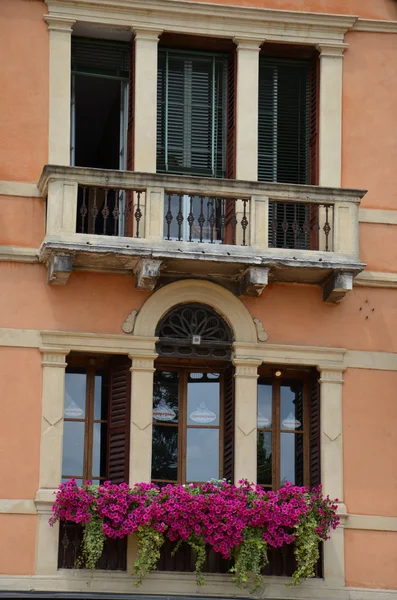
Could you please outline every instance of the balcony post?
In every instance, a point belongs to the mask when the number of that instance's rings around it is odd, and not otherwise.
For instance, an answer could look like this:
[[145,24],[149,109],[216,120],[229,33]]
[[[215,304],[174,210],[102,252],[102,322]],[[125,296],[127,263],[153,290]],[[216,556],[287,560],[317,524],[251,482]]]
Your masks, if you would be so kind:
[[259,250],[264,250],[268,248],[269,222],[269,197],[252,196],[250,200],[250,222],[251,242],[251,246]]
[[342,86],[343,64],[343,54],[348,44],[340,44],[320,44],[316,47],[320,53],[320,82],[319,105],[319,186],[341,187],[342,128]]
[[359,250],[359,242],[358,238],[359,224],[359,205],[355,203],[336,202],[334,206],[333,224],[334,230],[334,234],[333,238],[334,242],[334,251],[343,254],[358,256]]
[[146,191],[145,220],[145,238],[157,242],[163,240],[164,234],[163,230],[164,224],[164,188],[158,187],[149,187]]
[[74,234],[76,231],[77,205],[77,198],[78,186],[77,182],[69,181],[64,181],[50,180],[48,184],[47,217],[47,235],[55,235],[60,233],[65,234]]
[[238,357],[233,358],[233,364],[235,368],[235,429],[234,452],[234,477],[235,483],[242,479],[246,479],[256,484],[257,474],[257,390],[258,368],[262,361],[257,359]]
[[234,41],[237,46],[237,79],[236,102],[236,179],[257,181],[258,175],[258,98],[259,76],[259,51],[264,40],[253,39],[235,38]]
[[70,165],[70,117],[71,95],[71,41],[72,27],[75,21],[64,17],[46,15],[44,18],[48,25],[49,33],[50,62],[49,71],[49,132],[48,163],[58,165]]
[[135,59],[134,80],[134,131],[133,142],[134,170],[140,172],[156,173],[156,141],[157,119],[157,73],[158,51],[158,39],[162,31],[139,28],[134,28],[135,42],[134,55]]

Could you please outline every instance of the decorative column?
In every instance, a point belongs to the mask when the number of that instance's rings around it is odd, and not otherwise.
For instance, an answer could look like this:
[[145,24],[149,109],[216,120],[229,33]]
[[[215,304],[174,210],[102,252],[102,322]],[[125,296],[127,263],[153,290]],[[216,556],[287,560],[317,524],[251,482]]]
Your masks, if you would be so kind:
[[64,399],[66,357],[69,351],[62,348],[48,349],[42,348],[43,379],[42,400],[42,418],[39,487],[35,500],[38,513],[38,523],[36,557],[36,574],[52,574],[56,572],[58,567],[58,526],[50,527],[48,521],[52,513],[53,493],[58,487],[61,481],[62,467],[63,433]]
[[236,108],[236,179],[257,181],[258,176],[258,97],[259,75],[259,55],[260,47],[264,40],[237,38],[233,39],[237,46],[237,75]]
[[154,361],[158,355],[153,353],[151,354],[129,354],[132,361],[131,372],[131,410],[130,433],[130,466],[129,481],[130,485],[139,482],[151,482],[152,438],[153,383]]
[[327,582],[331,582],[343,586],[345,582],[344,553],[344,528],[347,511],[343,501],[343,457],[342,434],[342,400],[343,368],[332,366],[319,366],[321,391],[320,402],[321,436],[321,477],[324,495],[328,495],[333,499],[337,498],[339,502],[339,513],[341,517],[341,525],[332,534],[331,538],[324,546],[324,576]]
[[258,368],[262,361],[256,359],[235,357],[232,362],[235,367],[235,429],[234,452],[234,478],[237,483],[240,479],[245,479],[255,483],[257,478],[257,390]]
[[320,44],[316,47],[320,53],[320,81],[319,104],[319,186],[341,187],[342,126],[342,86],[343,64],[343,54],[348,44],[340,44]]
[[71,19],[46,15],[44,18],[48,24],[49,34],[50,59],[49,76],[49,141],[48,160],[49,164],[70,166],[70,124],[71,102],[71,39],[72,27],[75,21]]
[[156,173],[156,140],[157,118],[157,74],[158,52],[158,38],[162,31],[146,29],[134,28],[135,39],[134,56],[135,61],[134,78],[134,166],[134,171]]

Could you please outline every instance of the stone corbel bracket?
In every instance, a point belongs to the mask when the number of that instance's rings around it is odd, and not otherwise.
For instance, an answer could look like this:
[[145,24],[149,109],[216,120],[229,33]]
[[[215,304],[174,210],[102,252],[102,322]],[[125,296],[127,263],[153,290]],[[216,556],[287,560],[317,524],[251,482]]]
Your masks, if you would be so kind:
[[348,272],[339,272],[334,274],[324,285],[323,290],[323,301],[330,303],[339,303],[346,297],[347,293],[353,289],[353,274]]
[[133,334],[136,319],[139,312],[139,310],[134,309],[136,310],[131,311],[125,320],[122,326],[122,329],[124,333],[129,334]]
[[135,281],[135,287],[139,290],[152,291],[155,287],[159,278],[162,261],[154,259],[141,259],[138,263],[134,269]]
[[53,255],[47,260],[48,283],[53,284],[60,285],[64,285],[67,283],[73,267],[73,257],[68,255],[62,256],[57,255]]
[[269,267],[263,267],[249,266],[241,276],[239,283],[239,296],[259,297],[263,290],[268,284]]

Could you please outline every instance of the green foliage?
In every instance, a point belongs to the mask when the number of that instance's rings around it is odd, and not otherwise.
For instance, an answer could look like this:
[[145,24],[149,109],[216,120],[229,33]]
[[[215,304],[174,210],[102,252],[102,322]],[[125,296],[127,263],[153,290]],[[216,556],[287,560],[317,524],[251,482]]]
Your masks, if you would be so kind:
[[196,578],[197,585],[205,585],[205,580],[202,574],[202,568],[205,562],[206,558],[206,549],[205,544],[203,538],[197,535],[193,534],[188,538],[187,542],[191,547],[196,554],[195,570]]
[[89,522],[84,525],[84,529],[82,547],[82,556],[78,559],[76,567],[80,567],[84,566],[89,569],[95,569],[97,563],[102,555],[104,544],[106,537],[102,532],[103,521],[95,514],[93,514]]
[[301,520],[299,524],[295,528],[295,547],[294,552],[296,559],[297,567],[293,575],[293,581],[289,585],[296,585],[301,583],[304,579],[315,577],[315,573],[314,568],[319,558],[319,545],[320,539],[316,530],[317,526],[316,520],[313,514],[309,511],[305,519]]
[[164,543],[165,539],[163,534],[149,527],[140,527],[138,533],[138,553],[134,564],[133,573],[138,578],[135,584],[136,586],[140,585],[147,574],[156,569],[158,560],[160,559],[160,554],[161,548]]
[[242,587],[248,582],[250,573],[253,577],[253,582],[252,593],[259,589],[263,583],[263,577],[261,572],[268,562],[267,551],[267,545],[263,538],[261,529],[255,528],[246,528],[244,531],[244,540],[235,553],[235,565],[229,570],[234,573],[233,581],[238,587]]

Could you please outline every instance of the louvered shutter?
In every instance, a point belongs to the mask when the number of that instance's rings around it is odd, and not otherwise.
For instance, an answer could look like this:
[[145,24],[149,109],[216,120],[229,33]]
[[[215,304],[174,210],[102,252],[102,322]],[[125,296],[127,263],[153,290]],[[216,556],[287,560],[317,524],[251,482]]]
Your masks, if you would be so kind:
[[114,357],[111,365],[110,374],[108,421],[107,473],[108,479],[114,483],[128,482],[129,476],[129,453],[130,419],[131,377],[130,368],[132,363],[128,357]]
[[[311,153],[310,148],[310,133],[312,101],[311,96],[310,62],[303,60],[280,59],[261,56],[259,70],[259,111],[258,134],[258,180],[302,184],[308,184],[310,180]],[[311,243],[308,224],[310,220],[309,210],[306,206],[291,204],[269,203],[269,247],[309,249]]]
[[224,375],[224,454],[223,477],[234,483],[234,448],[235,408],[235,391],[234,368],[231,364],[227,368]]
[[235,152],[236,132],[236,83],[237,79],[236,75],[237,65],[236,55],[237,51],[235,50],[229,53],[228,62],[227,110],[227,152],[226,156],[227,160],[226,165],[226,177],[229,179],[234,179],[236,174]]
[[157,171],[192,175],[225,177],[226,168],[226,103],[227,59],[222,56],[192,52],[188,53],[160,48],[158,63],[157,132]]
[[311,388],[310,407],[310,426],[309,449],[310,471],[310,487],[314,487],[319,485],[321,481],[321,466],[320,443],[321,438],[320,419],[320,384],[316,373],[313,377]]
[[128,42],[88,38],[72,36],[71,49],[71,60],[72,72],[106,76],[115,78],[128,80],[129,76],[130,54],[130,46]]
[[[318,124],[318,107],[319,85],[319,63],[317,55],[311,62],[309,76],[309,161],[310,179],[309,183],[312,185],[318,185],[319,181]],[[319,207],[311,204],[310,209],[310,249],[315,250],[319,248]]]

